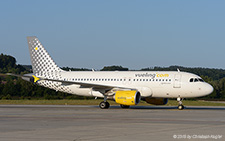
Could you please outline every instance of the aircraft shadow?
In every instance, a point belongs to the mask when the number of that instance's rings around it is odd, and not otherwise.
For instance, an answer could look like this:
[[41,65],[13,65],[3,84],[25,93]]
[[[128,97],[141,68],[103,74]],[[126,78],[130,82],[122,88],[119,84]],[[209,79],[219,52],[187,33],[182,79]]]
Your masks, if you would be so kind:
[[[128,109],[139,109],[154,110],[178,110],[177,107],[178,106],[132,106]],[[184,110],[225,110],[225,106],[185,106]],[[123,109],[119,106],[110,106],[110,109]]]

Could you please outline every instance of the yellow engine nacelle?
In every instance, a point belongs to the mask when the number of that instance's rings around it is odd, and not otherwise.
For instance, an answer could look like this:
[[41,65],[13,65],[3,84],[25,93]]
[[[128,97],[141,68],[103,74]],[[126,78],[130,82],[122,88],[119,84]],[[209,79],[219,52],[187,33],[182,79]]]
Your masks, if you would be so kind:
[[150,104],[157,105],[163,105],[167,104],[168,100],[168,98],[152,98],[149,97],[145,98],[145,101]]
[[136,105],[140,102],[141,96],[139,92],[134,90],[130,90],[132,91],[116,91],[114,99],[115,99],[116,103],[118,103],[124,105]]

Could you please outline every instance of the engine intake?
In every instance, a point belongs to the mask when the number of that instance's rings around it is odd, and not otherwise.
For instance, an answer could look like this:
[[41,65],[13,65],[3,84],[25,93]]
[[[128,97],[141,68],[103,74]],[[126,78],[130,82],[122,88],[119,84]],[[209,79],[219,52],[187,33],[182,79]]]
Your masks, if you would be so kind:
[[140,101],[141,97],[140,92],[133,90],[129,91],[116,91],[114,99],[115,99],[116,103],[118,103],[124,105],[137,105]]

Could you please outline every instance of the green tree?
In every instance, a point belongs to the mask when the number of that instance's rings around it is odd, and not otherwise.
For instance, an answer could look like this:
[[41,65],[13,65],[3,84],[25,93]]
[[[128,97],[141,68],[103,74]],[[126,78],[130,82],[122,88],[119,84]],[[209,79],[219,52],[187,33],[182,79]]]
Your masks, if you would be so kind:
[[100,70],[103,71],[127,71],[130,69],[126,68],[125,68],[121,66],[106,66],[102,69]]

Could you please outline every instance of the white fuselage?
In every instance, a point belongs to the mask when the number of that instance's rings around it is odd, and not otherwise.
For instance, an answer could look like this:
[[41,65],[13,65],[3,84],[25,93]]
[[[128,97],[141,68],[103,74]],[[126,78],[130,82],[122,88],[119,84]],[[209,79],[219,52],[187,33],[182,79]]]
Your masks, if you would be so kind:
[[[64,71],[60,73],[60,79],[66,82],[78,82],[91,84],[96,85],[101,85],[108,86],[116,88],[123,88],[136,89],[141,93],[141,97],[145,97],[168,98],[178,98],[176,97],[186,98],[201,97],[209,94],[213,91],[213,87],[206,82],[202,82],[200,77],[194,74],[190,73],[175,71],[110,71],[81,71],[83,72],[78,71],[74,72],[70,71]],[[49,85],[48,81],[43,81],[39,83],[39,84],[53,89],[73,94],[84,96],[104,97],[105,90],[104,92],[97,89],[93,89],[89,87],[82,87],[76,84],[65,84],[51,81]],[[189,82],[192,78],[193,82]]]

